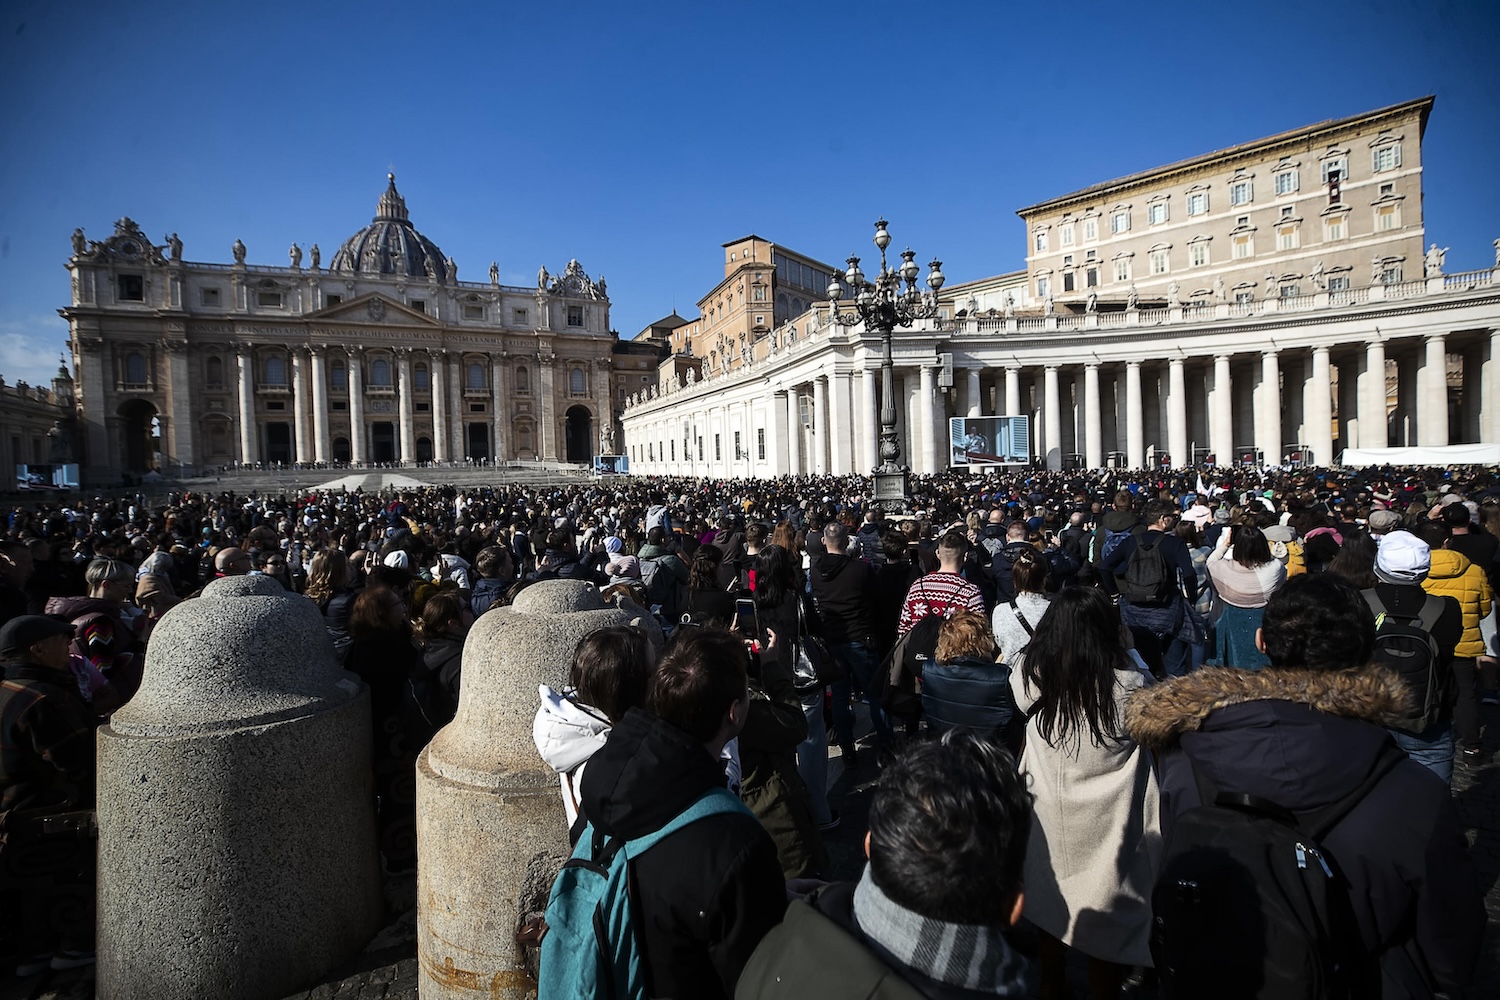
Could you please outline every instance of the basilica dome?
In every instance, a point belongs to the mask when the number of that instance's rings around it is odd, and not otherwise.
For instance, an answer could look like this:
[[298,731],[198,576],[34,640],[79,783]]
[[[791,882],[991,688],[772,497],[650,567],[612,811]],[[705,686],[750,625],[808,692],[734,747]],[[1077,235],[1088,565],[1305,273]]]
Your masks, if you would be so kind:
[[376,214],[371,224],[361,229],[345,241],[334,256],[329,267],[329,271],[373,275],[412,276],[446,282],[449,276],[449,267],[440,249],[430,240],[417,231],[410,222],[405,201],[396,188],[393,174],[388,174],[388,187],[379,200]]

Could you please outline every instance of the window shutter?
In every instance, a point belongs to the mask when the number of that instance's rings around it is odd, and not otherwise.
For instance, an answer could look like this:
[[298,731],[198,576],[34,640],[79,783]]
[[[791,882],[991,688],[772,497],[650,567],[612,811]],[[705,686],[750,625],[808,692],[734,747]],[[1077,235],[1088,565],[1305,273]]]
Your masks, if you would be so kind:
[[1401,146],[1399,143],[1394,145],[1393,166],[1399,168],[1401,165]]

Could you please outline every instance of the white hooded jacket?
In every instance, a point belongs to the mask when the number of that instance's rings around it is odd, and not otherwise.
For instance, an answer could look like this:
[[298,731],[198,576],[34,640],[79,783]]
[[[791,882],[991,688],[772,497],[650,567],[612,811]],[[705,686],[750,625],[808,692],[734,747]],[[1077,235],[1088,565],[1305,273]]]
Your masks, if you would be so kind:
[[539,685],[541,704],[533,724],[533,738],[542,759],[558,773],[568,825],[570,829],[577,818],[579,787],[586,761],[606,743],[611,725],[603,714],[583,706],[547,685]]

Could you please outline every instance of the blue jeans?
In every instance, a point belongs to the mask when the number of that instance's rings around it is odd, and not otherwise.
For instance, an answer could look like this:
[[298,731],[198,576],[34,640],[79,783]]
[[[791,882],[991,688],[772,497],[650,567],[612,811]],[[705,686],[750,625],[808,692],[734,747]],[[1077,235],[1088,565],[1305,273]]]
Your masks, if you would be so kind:
[[879,700],[879,693],[875,688],[875,674],[879,664],[867,644],[862,642],[829,643],[830,652],[846,671],[846,678],[831,685],[833,721],[837,742],[840,746],[854,743],[853,714],[849,704],[854,685],[859,687],[867,704],[878,743],[887,746],[891,741],[891,732]]
[[828,774],[828,734],[824,718],[824,688],[799,693],[801,704],[808,726],[808,737],[797,746],[797,769],[809,792],[814,821],[821,826],[831,821],[831,813],[827,798]]
[[1447,784],[1451,783],[1455,750],[1455,740],[1453,727],[1450,721],[1440,721],[1421,734],[1413,734],[1394,729],[1387,730],[1395,741],[1411,759],[1429,769]]

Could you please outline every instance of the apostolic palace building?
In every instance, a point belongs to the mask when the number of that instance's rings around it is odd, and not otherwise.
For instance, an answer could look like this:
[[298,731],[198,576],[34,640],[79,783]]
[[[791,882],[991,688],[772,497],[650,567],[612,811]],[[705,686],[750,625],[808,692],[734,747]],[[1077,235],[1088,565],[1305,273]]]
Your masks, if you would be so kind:
[[239,463],[377,463],[513,459],[587,462],[613,418],[610,390],[613,345],[605,284],[591,279],[575,259],[555,276],[542,269],[535,287],[503,287],[492,264],[488,281],[459,281],[454,262],[413,226],[392,175],[371,223],[350,236],[323,264],[319,247],[291,246],[287,265],[247,264],[248,250],[237,239],[230,264],[187,261],[175,233],[157,246],[127,217],[105,241],[89,241],[77,230],[70,259],[71,305],[61,311],[70,324],[86,481],[117,481],[119,470],[176,469]]
[[[1018,210],[1026,229],[1025,270],[941,289],[939,317],[894,332],[893,353],[901,460],[921,474],[949,467],[949,416],[1029,416],[1031,457],[1049,468],[1299,462],[1330,465],[1350,449],[1500,443],[1500,240],[1494,269],[1447,274],[1444,248],[1426,242],[1422,214],[1422,137],[1434,101],[1430,97],[1295,130],[1088,187]],[[633,472],[725,476],[867,472],[877,464],[879,335],[857,323],[844,325],[815,297],[808,310],[783,322],[746,326],[746,339],[695,336],[700,327],[724,323],[708,313],[677,328],[656,384],[628,394],[622,425]],[[728,258],[729,248],[769,244],[756,238],[726,245],[726,280],[700,309],[734,307],[762,272]],[[697,359],[684,376],[682,355]]]

